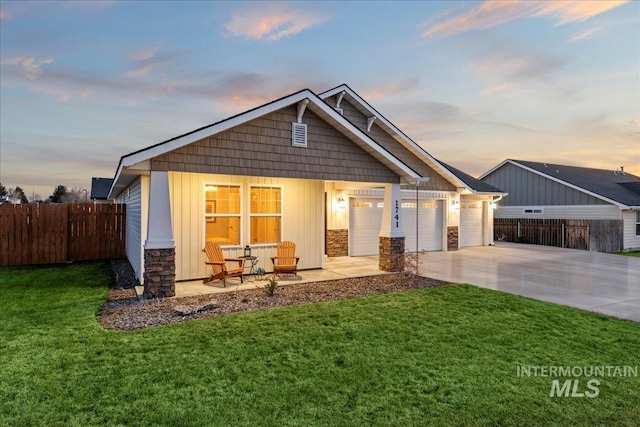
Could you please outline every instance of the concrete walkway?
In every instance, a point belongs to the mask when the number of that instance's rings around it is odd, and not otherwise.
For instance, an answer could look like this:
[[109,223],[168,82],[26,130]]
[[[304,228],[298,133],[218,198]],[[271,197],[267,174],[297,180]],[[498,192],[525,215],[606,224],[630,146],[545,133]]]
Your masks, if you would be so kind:
[[496,246],[466,248],[452,252],[429,252],[422,258],[421,275],[457,283],[469,283],[482,287],[489,288],[632,320],[640,321],[640,258],[609,254],[531,245],[500,243]]

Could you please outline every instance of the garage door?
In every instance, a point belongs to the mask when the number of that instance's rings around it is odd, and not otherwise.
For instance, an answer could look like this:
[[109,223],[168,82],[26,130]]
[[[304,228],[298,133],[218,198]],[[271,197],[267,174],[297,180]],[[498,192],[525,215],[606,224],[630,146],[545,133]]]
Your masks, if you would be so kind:
[[378,250],[379,236],[381,227],[383,204],[381,199],[350,198],[349,225],[349,256],[355,256],[378,255]]
[[[383,203],[382,199],[351,198],[350,202],[349,227],[349,256],[377,255],[379,250],[379,236],[382,220]],[[435,200],[419,200],[420,207],[419,220],[419,235],[420,243],[419,250],[442,250],[442,224],[443,216],[442,202]],[[416,202],[405,199],[402,203],[403,225],[405,236],[405,248],[409,251],[415,251],[416,243],[416,226],[415,210]]]
[[461,247],[475,246],[479,246],[483,245],[483,228],[482,201],[461,201],[460,206],[460,223],[459,238]]
[[[418,251],[429,251],[442,250],[442,221],[443,215],[442,202],[435,200],[419,200],[420,210],[418,216],[418,237],[420,241]],[[402,204],[403,218],[403,226],[405,234],[405,250],[411,252],[416,251],[416,201],[403,200]]]

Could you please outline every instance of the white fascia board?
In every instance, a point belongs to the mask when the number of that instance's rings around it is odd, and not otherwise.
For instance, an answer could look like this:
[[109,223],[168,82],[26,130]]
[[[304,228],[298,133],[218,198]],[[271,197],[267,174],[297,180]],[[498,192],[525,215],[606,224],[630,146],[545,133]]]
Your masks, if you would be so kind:
[[613,200],[598,194],[572,184],[550,175],[549,175],[528,167],[517,162],[512,160],[506,160],[504,163],[508,162],[516,166],[533,173],[568,187],[599,199],[616,206],[622,210],[627,209],[630,207]]
[[417,174],[381,147],[373,140],[344,118],[311,91],[305,90],[299,92],[265,105],[199,130],[163,143],[158,144],[129,155],[122,157],[110,191],[110,196],[121,179],[123,170],[137,164],[149,161],[153,158],[188,145],[202,139],[225,131],[234,127],[281,109],[307,98],[316,106],[325,112],[341,125],[352,133],[385,159],[392,163],[397,170],[411,177],[418,177]]
[[427,164],[434,169],[449,182],[456,186],[467,186],[458,177],[443,166],[423,148],[415,142],[389,121],[356,93],[347,86],[343,84],[335,88],[320,94],[319,97],[323,99],[333,96],[343,91],[347,93],[359,103],[363,107],[369,111],[369,113],[376,116],[378,121],[382,122],[391,132],[396,134],[401,140],[405,142],[403,145],[416,155],[425,159]]

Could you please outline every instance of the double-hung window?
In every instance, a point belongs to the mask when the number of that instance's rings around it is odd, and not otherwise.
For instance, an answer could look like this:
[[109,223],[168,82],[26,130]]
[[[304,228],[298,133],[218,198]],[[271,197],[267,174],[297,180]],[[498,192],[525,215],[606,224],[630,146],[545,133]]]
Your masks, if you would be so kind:
[[636,211],[636,236],[640,236],[640,211]]
[[208,184],[205,188],[205,236],[207,242],[213,242],[222,245],[240,245],[241,203],[240,185],[212,185]]
[[282,191],[281,187],[251,186],[250,193],[250,240],[251,244],[260,244],[275,243],[281,240],[282,202]]

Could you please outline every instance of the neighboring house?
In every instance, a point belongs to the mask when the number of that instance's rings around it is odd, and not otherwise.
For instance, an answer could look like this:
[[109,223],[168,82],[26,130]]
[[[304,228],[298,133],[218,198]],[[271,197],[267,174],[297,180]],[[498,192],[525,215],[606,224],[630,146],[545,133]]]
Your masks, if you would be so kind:
[[91,184],[90,199],[95,203],[112,203],[113,201],[108,198],[109,192],[113,182],[113,179],[109,178],[101,178],[93,177]]
[[568,229],[582,233],[580,239],[584,241],[583,249],[606,252],[640,249],[640,178],[620,170],[607,170],[507,159],[481,176],[480,180],[505,190],[509,195],[502,200],[494,214],[497,224],[508,219],[518,222],[536,225],[540,229],[545,223],[565,232],[548,245],[572,247],[566,243],[570,237]]
[[[121,157],[108,197],[127,204],[127,256],[148,295],[169,296],[175,293],[175,282],[205,277],[208,273],[202,249],[207,241],[219,243],[227,257],[242,255],[242,248],[248,243],[267,271],[278,241],[288,240],[296,242],[300,269],[323,268],[325,256],[379,255],[379,267],[387,272],[404,269],[404,250],[416,250],[416,208],[419,207],[419,250],[454,250],[461,246],[492,244],[492,203],[501,193],[476,189],[435,159],[398,129],[345,84],[318,95],[306,89],[205,127]],[[419,185],[416,203],[416,181]]]

